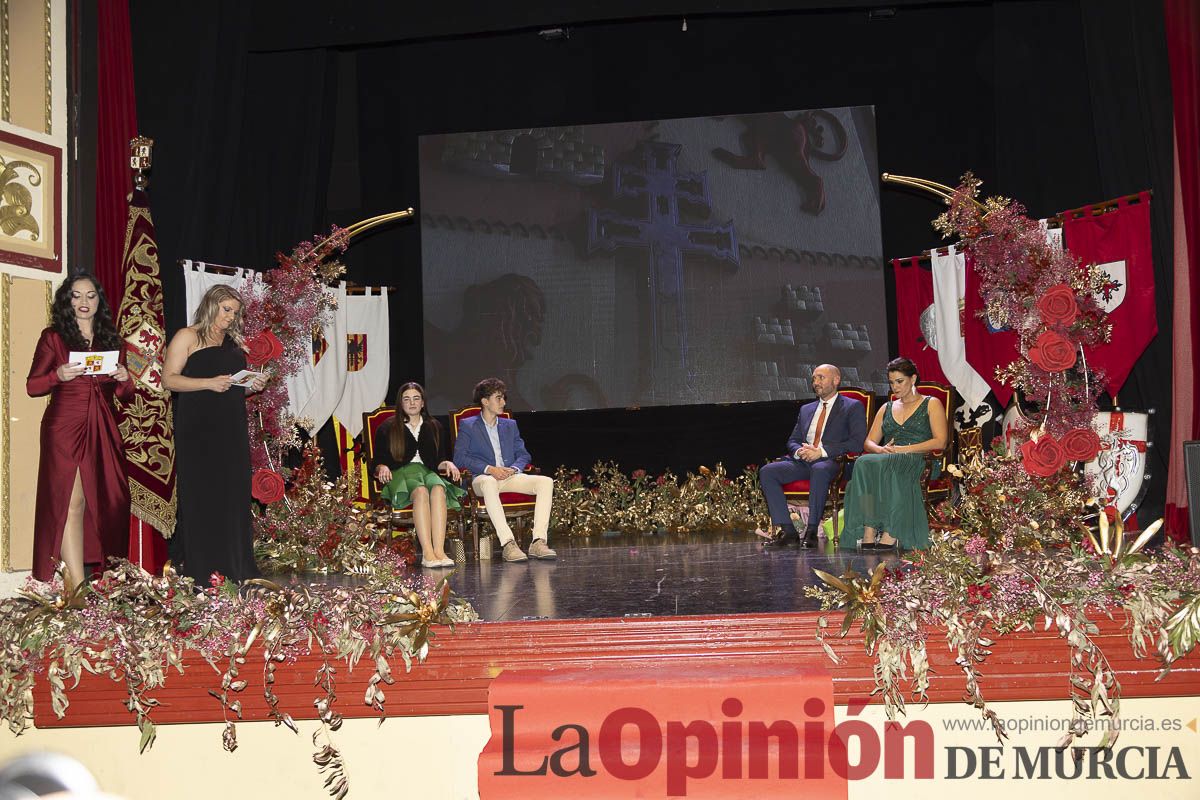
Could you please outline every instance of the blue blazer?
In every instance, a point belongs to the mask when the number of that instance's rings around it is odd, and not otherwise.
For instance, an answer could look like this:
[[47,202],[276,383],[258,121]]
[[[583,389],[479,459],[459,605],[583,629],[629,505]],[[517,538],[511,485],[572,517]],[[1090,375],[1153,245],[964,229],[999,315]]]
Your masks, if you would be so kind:
[[[455,441],[453,461],[458,467],[469,470],[475,476],[485,474],[486,467],[495,466],[495,454],[481,414],[462,421]],[[516,420],[498,416],[497,422],[503,465],[523,472],[530,462],[531,458],[520,435]]]
[[[862,452],[866,436],[866,412],[861,402],[838,394],[828,413],[820,442],[830,459],[851,452]],[[793,458],[795,453],[805,442],[807,432],[819,407],[818,400],[802,406],[794,429],[788,441],[788,456]]]

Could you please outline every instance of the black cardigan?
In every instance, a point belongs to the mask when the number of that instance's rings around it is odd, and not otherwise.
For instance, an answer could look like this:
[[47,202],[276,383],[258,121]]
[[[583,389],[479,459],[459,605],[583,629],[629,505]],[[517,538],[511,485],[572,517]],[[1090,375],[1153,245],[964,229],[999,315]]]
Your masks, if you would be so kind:
[[[435,443],[434,426],[438,424],[432,420],[425,420],[421,426],[419,442],[414,436],[398,415],[382,423],[374,434],[374,445],[371,462],[371,472],[374,473],[379,465],[384,465],[393,470],[412,462],[414,453],[419,453],[424,466],[433,471],[437,471],[438,465],[444,460],[445,442],[445,435],[439,435]],[[406,460],[400,462],[393,455],[390,448],[390,432],[394,422],[403,425],[404,434],[406,441]]]

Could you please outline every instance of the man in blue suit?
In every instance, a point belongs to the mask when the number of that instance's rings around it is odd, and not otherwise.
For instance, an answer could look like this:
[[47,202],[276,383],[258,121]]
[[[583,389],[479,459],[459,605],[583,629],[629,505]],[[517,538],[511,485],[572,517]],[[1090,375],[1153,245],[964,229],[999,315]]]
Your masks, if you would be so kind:
[[[511,562],[526,561],[530,557],[541,559],[555,559],[557,553],[548,547],[547,538],[554,480],[546,476],[524,474],[531,459],[521,437],[515,420],[499,416],[504,410],[506,403],[506,384],[495,377],[479,381],[474,390],[474,400],[481,408],[480,415],[462,420],[455,443],[453,461],[460,468],[469,470],[474,476],[472,485],[475,492],[483,496],[486,510],[501,543],[503,559]],[[536,495],[533,523],[533,540],[527,556],[520,548],[506,519],[500,500],[501,491]]]
[[[767,543],[767,547],[784,547],[796,544],[809,549],[816,546],[818,528],[830,485],[837,471],[836,456],[862,451],[866,435],[866,411],[859,401],[838,395],[841,373],[836,366],[824,364],[813,370],[812,385],[818,400],[802,406],[794,429],[788,441],[788,457],[765,465],[759,472],[760,486],[767,503],[772,523],[780,531]],[[802,538],[791,520],[783,490],[783,485],[798,480],[809,480],[809,518]]]

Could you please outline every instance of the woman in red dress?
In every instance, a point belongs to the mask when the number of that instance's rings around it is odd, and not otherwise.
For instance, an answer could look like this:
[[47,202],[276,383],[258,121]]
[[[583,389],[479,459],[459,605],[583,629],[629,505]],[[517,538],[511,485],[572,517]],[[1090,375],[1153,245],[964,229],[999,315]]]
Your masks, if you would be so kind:
[[66,590],[71,593],[86,577],[84,564],[103,564],[109,556],[127,557],[130,501],[123,446],[114,415],[113,396],[129,401],[134,389],[123,363],[110,375],[85,374],[84,364],[69,361],[70,352],[122,350],[121,343],[101,286],[93,276],[85,273],[68,278],[56,291],[51,311],[51,326],[42,331],[27,380],[27,393],[33,397],[52,395],[41,424],[41,449],[35,517],[33,577],[46,582],[53,577],[58,559],[65,563]]

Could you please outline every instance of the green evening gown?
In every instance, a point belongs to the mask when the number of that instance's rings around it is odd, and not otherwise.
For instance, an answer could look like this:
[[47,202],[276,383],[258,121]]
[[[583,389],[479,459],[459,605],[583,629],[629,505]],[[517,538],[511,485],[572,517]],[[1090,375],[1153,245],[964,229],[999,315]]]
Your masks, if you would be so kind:
[[[912,453],[866,454],[855,461],[845,500],[845,538],[852,543],[862,537],[864,526],[873,527],[879,536],[886,531],[906,549],[923,549],[929,546],[929,528],[919,479],[924,467],[924,454]],[[882,443],[892,441],[897,446],[918,444],[933,438],[926,398],[903,424],[897,423],[892,415],[892,403],[887,403],[882,424]]]

